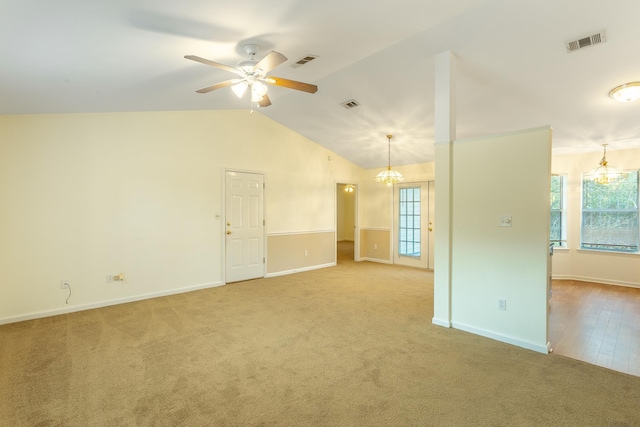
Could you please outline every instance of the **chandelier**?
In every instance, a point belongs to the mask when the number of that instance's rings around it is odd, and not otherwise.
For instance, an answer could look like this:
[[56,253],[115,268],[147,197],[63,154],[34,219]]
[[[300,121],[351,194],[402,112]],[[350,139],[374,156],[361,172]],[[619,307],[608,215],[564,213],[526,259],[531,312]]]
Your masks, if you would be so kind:
[[388,143],[388,165],[386,169],[377,174],[374,181],[390,185],[395,184],[404,180],[403,175],[399,172],[391,168],[390,155],[390,141],[393,135],[387,135]]
[[606,159],[606,148],[609,144],[602,144],[604,151],[603,156],[600,162],[598,167],[587,173],[586,176],[594,181],[595,183],[604,185],[616,183],[620,180],[625,178],[627,174],[612,166],[609,166],[608,162]]

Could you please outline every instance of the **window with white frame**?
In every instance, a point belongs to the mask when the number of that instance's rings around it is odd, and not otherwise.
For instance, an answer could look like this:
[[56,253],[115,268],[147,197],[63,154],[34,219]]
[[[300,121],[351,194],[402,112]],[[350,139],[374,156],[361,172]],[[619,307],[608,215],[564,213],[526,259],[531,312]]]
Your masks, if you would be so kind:
[[638,252],[638,247],[640,234],[639,217],[639,204],[638,171],[627,172],[626,177],[614,184],[598,184],[584,175],[582,179],[582,213],[581,236],[581,249],[627,252]]
[[550,213],[550,243],[555,247],[566,247],[566,213],[565,209],[566,203],[566,176],[562,175],[552,175],[551,178]]

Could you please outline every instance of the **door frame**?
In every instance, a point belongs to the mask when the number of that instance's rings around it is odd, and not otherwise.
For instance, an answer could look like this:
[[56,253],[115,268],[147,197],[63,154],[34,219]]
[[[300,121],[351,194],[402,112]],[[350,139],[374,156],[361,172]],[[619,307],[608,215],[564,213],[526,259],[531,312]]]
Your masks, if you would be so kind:
[[263,175],[263,181],[264,185],[263,192],[263,219],[265,222],[263,229],[263,252],[265,260],[263,264],[262,278],[266,277],[268,257],[267,250],[267,213],[266,209],[267,189],[266,185],[267,179],[267,175],[265,172],[261,171],[233,168],[223,167],[221,171],[221,210],[220,219],[221,253],[221,271],[222,275],[221,280],[224,285],[226,285],[226,237],[225,239],[226,227],[225,219],[226,211],[226,176],[227,172],[233,172],[255,174]]
[[[431,205],[433,199],[430,194],[432,187],[435,187],[432,180],[404,182],[393,185],[391,220],[392,226],[392,233],[390,233],[392,241],[391,250],[391,257],[394,264],[402,265],[433,270],[433,266],[431,262],[433,258],[432,247],[431,243],[433,235],[431,230],[433,219],[430,215],[434,212]],[[410,257],[402,257],[398,254],[399,248],[398,238],[399,234],[399,189],[402,187],[415,187],[420,185],[421,191],[421,218],[420,222],[421,232],[421,255],[419,259],[415,259]],[[401,259],[408,262],[399,262]]]
[[337,262],[337,252],[338,230],[337,228],[338,218],[337,199],[338,195],[338,187],[342,185],[344,186],[349,185],[354,186],[354,261],[360,261],[359,232],[359,223],[358,219],[359,217],[358,213],[359,205],[358,201],[359,199],[359,189],[358,184],[343,182],[334,182],[334,204],[335,202],[334,211],[334,232],[336,244],[334,255],[334,262]]

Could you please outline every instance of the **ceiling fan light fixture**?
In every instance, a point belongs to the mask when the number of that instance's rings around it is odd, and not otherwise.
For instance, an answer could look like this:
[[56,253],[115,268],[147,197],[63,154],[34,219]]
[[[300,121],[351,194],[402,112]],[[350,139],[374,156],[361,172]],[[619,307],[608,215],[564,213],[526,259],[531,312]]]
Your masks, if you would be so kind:
[[634,101],[640,98],[640,82],[637,81],[624,84],[616,87],[609,92],[609,96],[619,102],[629,102]]
[[390,141],[393,135],[387,135],[388,143],[388,165],[386,169],[378,173],[375,178],[375,181],[386,184],[390,186],[403,181],[404,177],[401,173],[391,168],[390,157]]
[[248,74],[254,72],[254,67],[257,63],[257,61],[253,60],[244,60],[246,61],[242,61],[238,62],[236,68]]
[[240,81],[240,82],[232,86],[232,90],[238,98],[242,98],[248,87],[248,83],[245,81]]
[[252,93],[260,97],[262,97],[267,94],[268,89],[266,85],[259,81],[255,81],[252,85]]

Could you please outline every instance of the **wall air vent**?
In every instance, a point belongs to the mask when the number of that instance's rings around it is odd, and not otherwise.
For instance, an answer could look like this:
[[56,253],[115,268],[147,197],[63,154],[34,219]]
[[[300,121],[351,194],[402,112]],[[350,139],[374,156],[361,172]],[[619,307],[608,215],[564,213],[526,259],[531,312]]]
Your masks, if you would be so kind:
[[302,58],[290,66],[293,68],[297,68],[308,63],[309,62],[317,58],[319,56],[315,55],[306,55],[306,56]]
[[603,29],[601,32],[586,36],[578,38],[574,40],[564,43],[567,50],[567,53],[569,53],[588,47],[606,42],[606,35]]
[[359,106],[360,104],[355,99],[351,99],[340,104],[341,105],[345,108],[347,109],[351,109]]

